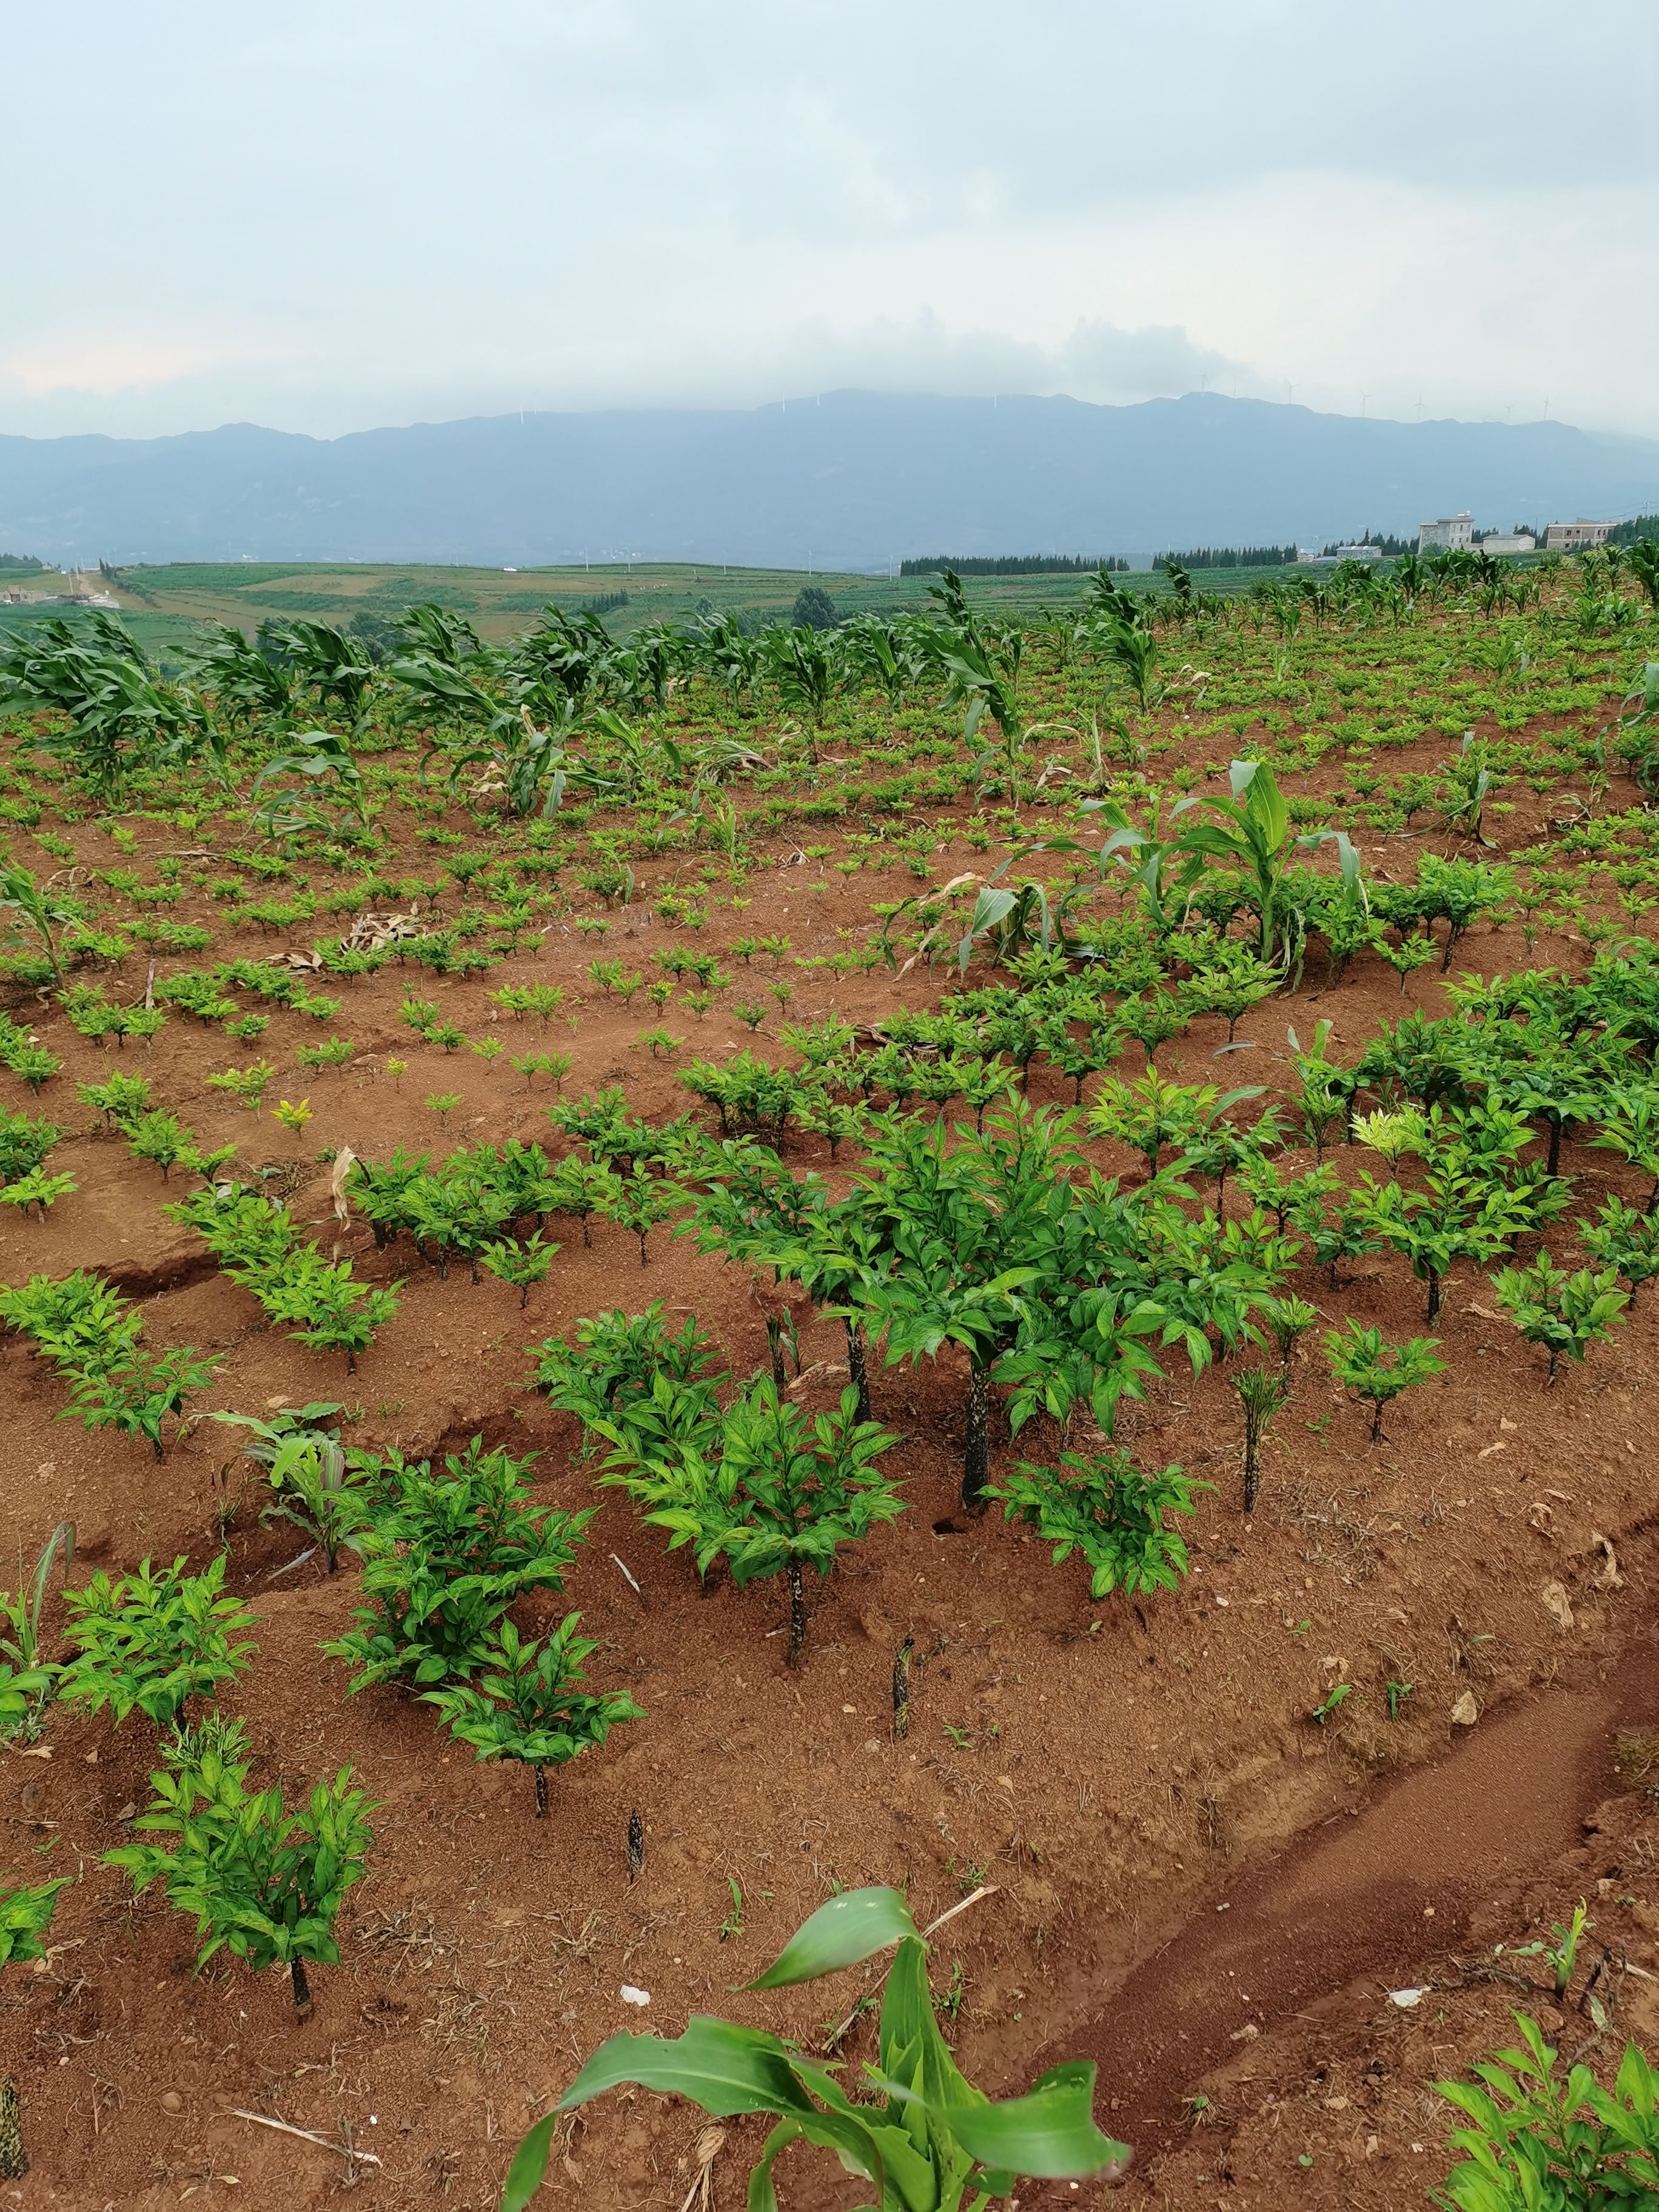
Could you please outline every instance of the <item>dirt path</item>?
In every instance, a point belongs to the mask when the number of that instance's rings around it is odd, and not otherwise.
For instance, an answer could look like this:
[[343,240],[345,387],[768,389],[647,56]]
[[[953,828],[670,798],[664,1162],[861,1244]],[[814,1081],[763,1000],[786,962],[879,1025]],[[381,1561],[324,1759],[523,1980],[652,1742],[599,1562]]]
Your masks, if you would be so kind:
[[1042,2066],[1071,2055],[1098,2062],[1102,2123],[1136,2147],[1138,2167],[1170,2144],[1185,2123],[1182,2100],[1209,2070],[1235,2053],[1239,2030],[1252,2022],[1262,2034],[1362,1976],[1386,1988],[1410,1983],[1426,1954],[1456,1946],[1475,1910],[1498,1889],[1544,1867],[1579,1838],[1584,1815],[1607,1791],[1611,1730],[1659,1714],[1659,1651],[1638,1646],[1601,1685],[1542,1693],[1474,1728],[1438,1760],[1376,1790],[1362,1806],[1329,1820],[1236,1881],[1210,1889],[1172,1939],[1135,1969],[1098,2011],[1056,2037]]

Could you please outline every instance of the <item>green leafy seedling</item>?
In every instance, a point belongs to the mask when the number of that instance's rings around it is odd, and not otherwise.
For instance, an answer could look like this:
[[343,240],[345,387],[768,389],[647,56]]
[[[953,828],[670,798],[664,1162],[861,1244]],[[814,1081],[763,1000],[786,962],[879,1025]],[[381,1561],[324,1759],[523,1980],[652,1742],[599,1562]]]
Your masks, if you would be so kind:
[[1522,2047],[1500,2050],[1493,2060],[1474,2067],[1475,2082],[1439,2081],[1435,2088],[1469,2124],[1453,2131],[1449,2148],[1463,2156],[1434,2199],[1442,2212],[1509,2212],[1509,2208],[1559,2204],[1565,2208],[1621,2208],[1651,2202],[1659,2191],[1659,2076],[1634,2043],[1626,2045],[1612,2092],[1603,2089],[1583,2063],[1559,2073],[1559,2054],[1530,2017],[1516,2014]]
[[1382,1420],[1385,1407],[1404,1391],[1443,1373],[1446,1363],[1438,1355],[1439,1340],[1417,1337],[1400,1345],[1385,1344],[1380,1328],[1364,1327],[1352,1317],[1325,1338],[1325,1353],[1334,1379],[1373,1405],[1370,1440],[1382,1441]]
[[1189,1568],[1187,1546],[1178,1529],[1166,1526],[1166,1515],[1190,1516],[1195,1512],[1194,1493],[1214,1486],[1185,1475],[1178,1465],[1145,1475],[1122,1448],[1110,1446],[1091,1456],[1062,1451],[1056,1468],[1022,1462],[1012,1474],[988,1486],[988,1495],[1003,1501],[1007,1519],[1022,1518],[1054,1545],[1054,1563],[1059,1565],[1076,1549],[1091,1570],[1089,1595],[1095,1601],[1120,1588],[1127,1595],[1178,1586]]
[[599,1647],[594,1640],[579,1638],[580,1614],[571,1613],[542,1640],[522,1640],[511,1620],[503,1620],[475,1654],[476,1672],[471,1680],[450,1682],[424,1692],[457,1741],[471,1745],[480,1759],[507,1759],[529,1765],[533,1771],[536,1817],[545,1817],[548,1802],[546,1772],[604,1743],[611,1727],[643,1717],[640,1708],[623,1692],[594,1696],[576,1686],[586,1680],[582,1662]]
[[1492,1280],[1498,1301],[1523,1339],[1543,1346],[1548,1353],[1547,1385],[1554,1386],[1563,1354],[1582,1364],[1593,1343],[1608,1339],[1630,1297],[1618,1288],[1614,1269],[1571,1271],[1555,1267],[1545,1248],[1529,1267],[1504,1268]]
[[59,1698],[100,1711],[107,1707],[118,1725],[134,1709],[143,1711],[159,1730],[174,1724],[190,1698],[212,1694],[245,1669],[253,1644],[233,1640],[254,1620],[237,1599],[223,1594],[228,1558],[221,1552],[199,1576],[185,1577],[184,1556],[159,1571],[146,1559],[133,1576],[113,1580],[101,1569],[82,1589],[64,1592],[68,1638],[76,1654],[63,1668],[58,1685]]
[[[47,1955],[46,1936],[62,1891],[70,1884],[67,1876],[40,1884],[9,1887],[0,1885],[0,1968],[44,1960]],[[29,2162],[23,2146],[21,2121],[21,2102],[16,2080],[9,2074],[0,2078],[0,2180],[19,2180],[27,2172]]]
[[481,1246],[478,1255],[481,1264],[499,1279],[520,1289],[520,1311],[526,1308],[531,1287],[544,1280],[550,1271],[553,1258],[562,1248],[557,1243],[547,1241],[538,1231],[520,1243],[500,1239]]
[[1553,1976],[1553,1996],[1558,2006],[1564,2002],[1574,1972],[1583,1937],[1594,1924],[1583,1899],[1577,1904],[1568,1924],[1552,1923],[1553,1942],[1538,1942],[1510,1949],[1510,1957],[1541,1956],[1550,1966]]
[[363,1877],[370,1838],[367,1796],[353,1787],[349,1766],[314,1789],[301,1809],[288,1811],[280,1784],[260,1793],[246,1790],[249,1764],[211,1746],[182,1745],[151,1778],[151,1804],[132,1824],[136,1834],[171,1841],[137,1841],[106,1853],[106,1863],[129,1873],[137,1895],[159,1879],[173,1906],[197,1919],[198,1966],[226,1948],[258,1972],[280,1962],[289,1967],[296,2014],[302,2021],[311,2014],[307,1965],[338,1962],[333,1925],[348,1892]]
[[731,1900],[731,1909],[718,1930],[720,1941],[723,1942],[744,1933],[744,1899],[742,1888],[736,1877],[728,1875],[727,1880]]

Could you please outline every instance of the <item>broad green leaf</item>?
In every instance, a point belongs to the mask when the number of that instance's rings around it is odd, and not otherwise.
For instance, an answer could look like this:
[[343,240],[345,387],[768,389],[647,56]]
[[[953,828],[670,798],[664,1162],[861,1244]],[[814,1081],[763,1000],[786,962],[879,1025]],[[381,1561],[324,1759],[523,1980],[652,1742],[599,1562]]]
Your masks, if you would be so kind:
[[786,1986],[816,1978],[863,1961],[885,1948],[918,1934],[908,1907],[896,1892],[883,1886],[842,1893],[819,1908],[799,1929],[774,1965],[747,1987],[757,1990]]
[[1093,2062],[1069,2061],[1044,2075],[1025,2096],[1003,2102],[951,2106],[936,2116],[980,2163],[1038,2179],[1067,2179],[1125,2171],[1132,2154],[1128,2146],[1105,2136],[1093,2123],[1092,2103],[1096,2071]]
[[[861,2179],[874,2183],[885,2202],[889,2196],[884,2160],[864,2117],[852,2113],[821,2112],[808,2104],[794,2121],[802,2139],[836,2152],[845,2170]],[[917,2212],[933,2212],[925,2202],[917,2207]]]
[[812,2109],[789,2068],[787,2046],[770,2033],[706,2016],[694,2016],[678,2039],[623,2033],[611,2038],[591,2057],[559,2102],[559,2112],[572,2110],[613,2087],[631,2083],[660,2093],[686,2096],[715,2118],[767,2110],[781,2116],[802,2117]]
[[1018,902],[1018,894],[1009,890],[982,888],[978,894],[975,908],[969,925],[969,935],[976,935],[1004,921]]
[[772,2179],[772,2166],[779,2152],[800,2136],[800,2128],[797,2120],[785,2119],[768,2135],[760,2160],[750,2172],[747,2195],[747,2212],[778,2212],[778,2203]]
[[560,2114],[556,2107],[535,2124],[521,2142],[514,2158],[503,2189],[501,2212],[523,2212],[538,2190],[544,2177],[553,2133]]
[[[982,2102],[927,2106],[931,2124],[984,2166],[1036,2179],[1066,2179],[1102,2175],[1113,2178],[1127,2170],[1132,2154],[1129,2147],[1105,2136],[1093,2124],[1091,2107],[1096,2070],[1092,2062],[1072,2061],[1043,2075],[1025,2096],[1001,2103]],[[880,2077],[878,2085],[900,2101],[926,2103],[902,2083]]]
[[903,1943],[889,1976],[882,2008],[879,2039],[882,2066],[895,2079],[911,2083],[930,2106],[971,2100],[977,2094],[957,2070],[939,2031],[928,1987],[926,1947],[918,1940]]

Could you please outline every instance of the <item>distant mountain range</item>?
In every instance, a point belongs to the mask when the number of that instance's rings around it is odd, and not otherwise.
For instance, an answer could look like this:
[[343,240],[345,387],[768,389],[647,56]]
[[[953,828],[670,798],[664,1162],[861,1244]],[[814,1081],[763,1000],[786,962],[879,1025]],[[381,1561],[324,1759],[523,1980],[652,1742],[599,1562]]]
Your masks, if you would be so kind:
[[1200,394],[1119,407],[1040,398],[958,398],[845,392],[744,411],[670,410],[517,415],[362,432],[328,441],[245,425],[152,440],[0,437],[0,547],[70,565],[199,560],[401,561],[518,566],[634,557],[830,569],[876,568],[906,555],[1045,552],[1146,556],[1204,544],[1321,543],[1365,529],[1405,532],[1423,519],[1470,509],[1481,527],[1659,509],[1659,443],[1541,423],[1401,422],[1320,414],[1304,407]]

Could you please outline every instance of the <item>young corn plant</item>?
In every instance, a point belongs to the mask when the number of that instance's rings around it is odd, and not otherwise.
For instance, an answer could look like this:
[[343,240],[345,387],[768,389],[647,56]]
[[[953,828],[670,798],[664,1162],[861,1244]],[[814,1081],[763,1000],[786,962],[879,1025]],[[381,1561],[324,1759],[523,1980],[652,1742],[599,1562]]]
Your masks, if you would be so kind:
[[301,1809],[288,1810],[281,1785],[252,1793],[246,1787],[250,1762],[235,1755],[242,1747],[234,1730],[222,1732],[220,1743],[182,1743],[165,1752],[167,1763],[151,1775],[151,1804],[131,1823],[136,1834],[169,1841],[137,1841],[107,1852],[104,1863],[128,1872],[137,1895],[159,1879],[173,1906],[197,1919],[198,1968],[223,1948],[245,1960],[256,1972],[277,1963],[288,1966],[297,2016],[303,2021],[312,2014],[307,1966],[339,1961],[333,1927],[347,1893],[363,1876],[371,1836],[367,1795],[354,1787],[349,1765],[313,1790]]
[[[1111,799],[1085,800],[1082,813],[1098,816],[1110,831],[1097,851],[1097,873],[1103,879],[1111,863],[1138,887],[1143,912],[1157,940],[1168,939],[1183,921],[1191,890],[1202,870],[1202,860],[1183,851],[1180,838],[1170,834],[1170,825],[1198,803],[1190,796],[1176,801],[1165,824],[1159,799],[1152,799],[1146,829],[1137,826],[1120,803]],[[1066,841],[1050,841],[1054,850],[1073,849]]]
[[1322,1152],[1334,1129],[1346,1126],[1353,1094],[1354,1079],[1351,1072],[1331,1060],[1327,1051],[1334,1026],[1328,1018],[1321,1018],[1316,1024],[1310,1048],[1304,1053],[1294,1027],[1286,1031],[1298,1087],[1296,1106],[1305,1138],[1315,1147],[1316,1165],[1322,1161]]
[[1291,862],[1294,851],[1313,849],[1328,842],[1335,842],[1344,885],[1358,886],[1359,856],[1345,831],[1322,831],[1291,836],[1290,811],[1271,769],[1261,762],[1235,761],[1230,769],[1231,797],[1200,800],[1219,819],[1188,826],[1178,841],[1181,851],[1200,866],[1212,862],[1238,870],[1254,883],[1253,899],[1259,922],[1259,951],[1263,963],[1293,960],[1299,931],[1293,913]]
[[1553,1971],[1553,1997],[1558,2007],[1565,2002],[1584,1934],[1595,1924],[1589,1916],[1584,1901],[1579,1900],[1567,1924],[1552,1923],[1553,1942],[1536,1942],[1528,1945],[1512,1948],[1508,1954],[1510,1957],[1539,1956],[1547,1960]]
[[1384,1441],[1382,1424],[1385,1407],[1401,1393],[1443,1372],[1446,1364],[1438,1355],[1438,1340],[1416,1337],[1401,1345],[1387,1345],[1378,1327],[1364,1327],[1351,1317],[1341,1328],[1327,1334],[1323,1345],[1333,1379],[1372,1405],[1373,1412],[1370,1434],[1372,1442]]
[[19,1590],[0,1592],[0,1741],[21,1739],[32,1742],[40,1733],[46,1709],[55,1690],[58,1669],[48,1661],[42,1643],[42,1620],[52,1565],[61,1558],[64,1576],[74,1553],[75,1525],[65,1519],[58,1524],[38,1555],[32,1575],[25,1583],[21,1555],[19,1559]]
[[593,1640],[579,1638],[580,1613],[570,1613],[543,1639],[523,1640],[511,1620],[502,1620],[477,1653],[476,1678],[422,1692],[458,1741],[471,1746],[478,1759],[510,1759],[530,1765],[533,1772],[536,1818],[545,1817],[548,1802],[546,1770],[562,1766],[586,1750],[603,1744],[611,1727],[644,1716],[634,1701],[623,1692],[595,1696],[577,1687],[586,1680],[582,1664],[599,1646]]
[[1582,1364],[1593,1343],[1609,1339],[1629,1296],[1617,1287],[1617,1275],[1612,1267],[1594,1273],[1589,1268],[1572,1272],[1555,1267],[1547,1249],[1541,1249],[1530,1267],[1504,1268],[1492,1279],[1498,1303],[1524,1340],[1545,1347],[1548,1355],[1547,1385],[1553,1388],[1563,1354]]
[[1190,1565],[1186,1543],[1178,1529],[1167,1525],[1166,1515],[1193,1516],[1195,1492],[1213,1488],[1171,1465],[1155,1474],[1143,1474],[1121,1446],[1091,1455],[1062,1450],[1055,1467],[1022,1462],[1012,1473],[988,1486],[988,1494],[1003,1503],[1006,1519],[1024,1521],[1055,1547],[1052,1562],[1059,1566],[1076,1551],[1091,1570],[1090,1595],[1097,1601],[1120,1589],[1127,1596],[1179,1585]]
[[58,933],[64,924],[78,920],[82,909],[47,885],[40,885],[30,871],[7,857],[0,856],[0,914],[8,917],[13,932],[32,938],[49,966],[52,979],[61,986],[63,976]]
[[1485,845],[1489,842],[1483,836],[1483,808],[1497,785],[1489,764],[1486,743],[1472,731],[1464,733],[1458,752],[1444,763],[1444,783],[1437,802],[1447,826]]
[[[255,1438],[246,1455],[265,1466],[273,1497],[258,1515],[263,1526],[280,1520],[297,1528],[323,1551],[328,1573],[335,1573],[342,1550],[359,1551],[374,1512],[367,1469],[342,1448],[336,1432],[327,1433],[314,1426],[286,1425],[281,1429],[254,1418],[218,1412],[212,1419],[252,1430]],[[325,1415],[342,1409],[330,1405],[301,1410]]]
[[563,2116],[611,2088],[629,2085],[689,2098],[717,2119],[763,2112],[777,2118],[750,2180],[749,2202],[755,2212],[776,2205],[771,2171],[780,2152],[799,2141],[828,2150],[875,2195],[866,2212],[972,2212],[1011,2195],[1020,2178],[1113,2179],[1127,2168],[1130,2150],[1097,2130],[1092,2118],[1095,2069],[1091,2062],[1067,2061],[1042,2076],[1023,2097],[994,2103],[961,2075],[943,2039],[927,1978],[926,1940],[896,1891],[872,1888],[848,1891],[820,1907],[797,1932],[777,1960],[750,1988],[793,1987],[860,1964],[896,1944],[896,1954],[886,1976],[878,2029],[878,2060],[863,2069],[876,2101],[855,2100],[824,2066],[768,2031],[696,2016],[678,2039],[620,2033],[592,2056],[557,2106],[532,2127],[512,2161],[501,2212],[526,2212],[546,2171],[555,2132]]

